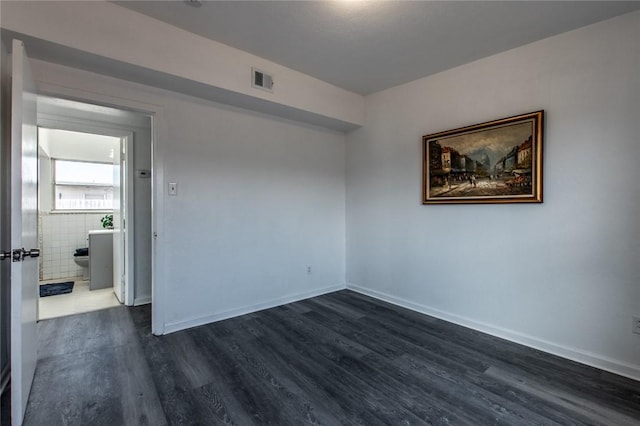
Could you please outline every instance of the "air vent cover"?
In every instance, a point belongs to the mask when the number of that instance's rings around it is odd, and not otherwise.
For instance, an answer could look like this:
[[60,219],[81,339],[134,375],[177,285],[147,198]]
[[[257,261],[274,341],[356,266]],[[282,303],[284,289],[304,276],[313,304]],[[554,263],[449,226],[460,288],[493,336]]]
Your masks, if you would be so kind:
[[274,83],[273,80],[273,76],[268,74],[263,71],[256,68],[252,68],[252,87],[261,89],[273,92],[273,87]]

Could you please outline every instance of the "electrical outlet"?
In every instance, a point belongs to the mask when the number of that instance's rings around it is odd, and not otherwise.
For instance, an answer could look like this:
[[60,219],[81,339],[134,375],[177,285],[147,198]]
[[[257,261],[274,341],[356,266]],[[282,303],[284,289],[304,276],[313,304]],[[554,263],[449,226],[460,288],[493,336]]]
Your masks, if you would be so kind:
[[640,316],[634,316],[633,319],[633,333],[640,334]]

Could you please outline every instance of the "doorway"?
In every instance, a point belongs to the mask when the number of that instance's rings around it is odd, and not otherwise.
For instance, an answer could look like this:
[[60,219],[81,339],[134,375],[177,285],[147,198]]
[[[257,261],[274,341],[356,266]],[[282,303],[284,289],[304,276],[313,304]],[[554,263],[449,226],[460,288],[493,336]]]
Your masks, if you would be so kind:
[[[151,223],[150,170],[151,121],[149,116],[81,102],[43,96],[38,96],[39,170],[39,243],[42,255],[39,262],[40,294],[38,316],[40,320],[113,307],[122,304],[131,305],[149,303],[151,299],[151,246],[145,242],[151,240],[150,226],[143,226]],[[54,295],[48,296],[49,289],[54,290]]]
[[119,306],[123,299],[123,291],[126,283],[121,271],[126,270],[125,259],[121,250],[114,223],[114,211],[125,204],[119,200],[124,193],[118,190],[122,187],[120,156],[125,139],[108,135],[38,127],[39,198],[39,246],[42,254],[39,264],[39,320]]

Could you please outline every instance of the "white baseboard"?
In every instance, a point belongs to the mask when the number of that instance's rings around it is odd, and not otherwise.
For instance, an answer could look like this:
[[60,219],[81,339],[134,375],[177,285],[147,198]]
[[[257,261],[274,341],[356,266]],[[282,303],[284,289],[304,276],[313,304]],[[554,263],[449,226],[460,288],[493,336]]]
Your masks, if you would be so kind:
[[147,297],[135,298],[133,304],[133,306],[138,306],[151,303],[152,301],[151,295]]
[[10,379],[10,369],[9,362],[7,362],[7,363],[0,374],[0,395],[2,395],[5,391]]
[[399,306],[469,328],[517,343],[593,367],[627,377],[636,380],[640,380],[640,366],[627,363],[607,357],[541,339],[511,330],[484,323],[400,298],[381,292],[362,287],[349,283],[347,289]]
[[187,320],[166,323],[164,329],[164,334],[168,334],[189,328],[227,319],[287,304],[337,291],[346,289],[346,285],[342,284],[312,291],[275,299],[257,304],[229,310],[219,313],[202,317],[195,318]]

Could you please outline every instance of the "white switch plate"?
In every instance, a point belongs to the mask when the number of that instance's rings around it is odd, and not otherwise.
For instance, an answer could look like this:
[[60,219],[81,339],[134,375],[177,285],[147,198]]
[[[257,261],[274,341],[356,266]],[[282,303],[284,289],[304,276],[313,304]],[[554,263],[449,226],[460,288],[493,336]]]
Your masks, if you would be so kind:
[[172,196],[176,196],[177,194],[178,187],[177,186],[178,184],[174,182],[169,182],[168,185],[168,195]]

